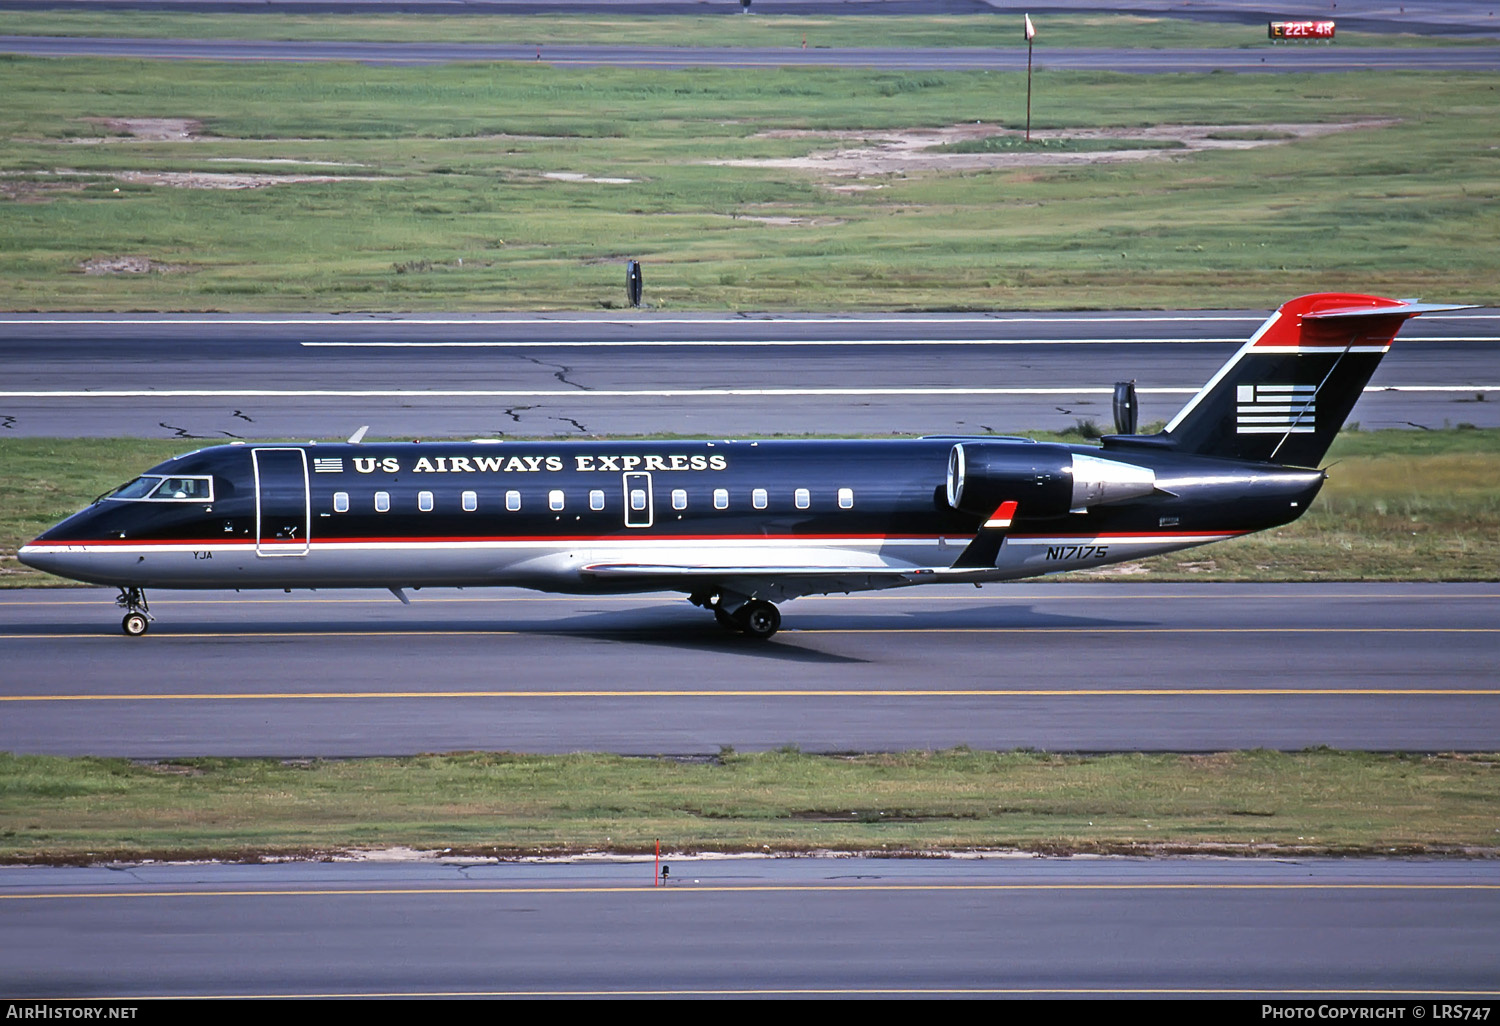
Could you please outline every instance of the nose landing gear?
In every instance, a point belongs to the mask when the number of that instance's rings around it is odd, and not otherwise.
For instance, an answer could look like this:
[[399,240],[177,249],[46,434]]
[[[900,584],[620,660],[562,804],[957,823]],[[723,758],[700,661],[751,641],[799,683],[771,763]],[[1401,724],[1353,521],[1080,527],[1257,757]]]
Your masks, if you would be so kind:
[[122,630],[129,637],[139,637],[148,632],[150,622],[155,618],[149,613],[149,606],[143,590],[137,587],[122,587],[116,600],[116,605],[128,611],[122,621]]

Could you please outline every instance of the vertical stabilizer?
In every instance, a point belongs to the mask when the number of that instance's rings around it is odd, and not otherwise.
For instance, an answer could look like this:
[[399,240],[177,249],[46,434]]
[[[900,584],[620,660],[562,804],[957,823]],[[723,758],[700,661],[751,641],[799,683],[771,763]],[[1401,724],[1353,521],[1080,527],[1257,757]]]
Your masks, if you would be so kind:
[[1463,308],[1353,294],[1327,293],[1302,296],[1283,304],[1165,428],[1164,436],[1178,452],[1307,467],[1317,467],[1404,321],[1422,313]]

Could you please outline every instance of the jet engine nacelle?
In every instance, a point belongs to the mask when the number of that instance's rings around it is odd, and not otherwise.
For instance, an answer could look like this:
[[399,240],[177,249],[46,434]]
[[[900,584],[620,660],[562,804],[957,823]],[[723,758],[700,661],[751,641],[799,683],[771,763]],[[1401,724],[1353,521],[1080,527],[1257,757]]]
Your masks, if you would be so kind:
[[1005,501],[1017,501],[1021,517],[1057,516],[1092,506],[1128,501],[1152,494],[1156,489],[1154,472],[1148,468],[1099,457],[1073,453],[1063,446],[1050,444],[958,443],[951,449],[947,478],[947,501],[955,509],[986,517]]

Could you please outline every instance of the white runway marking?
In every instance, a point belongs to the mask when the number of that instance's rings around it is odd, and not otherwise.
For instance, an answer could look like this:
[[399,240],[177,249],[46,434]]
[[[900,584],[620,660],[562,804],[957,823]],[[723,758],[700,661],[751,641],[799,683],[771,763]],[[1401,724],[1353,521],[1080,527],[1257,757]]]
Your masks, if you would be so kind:
[[[544,341],[466,340],[440,341],[419,340],[407,341],[303,341],[298,344],[306,348],[576,348],[733,347],[750,348],[846,346],[988,346],[1140,344],[1242,343],[1244,339],[1240,337],[1157,338],[1108,338],[940,339],[812,339],[790,340],[737,339],[719,340],[566,340]],[[1436,341],[1500,341],[1500,335],[1493,338],[1432,339]]]
[[[1113,395],[1113,387],[1070,387],[966,388],[944,387],[882,388],[823,388],[577,389],[493,390],[457,389],[160,389],[34,390],[0,391],[0,399],[229,398],[634,398],[933,396],[1052,396]],[[1464,393],[1500,391],[1500,384],[1468,385],[1390,385],[1365,387],[1364,392],[1413,392]],[[1186,387],[1144,387],[1137,390],[1141,395],[1195,395],[1202,386]]]
[[[827,339],[775,340],[743,339],[721,340],[559,340],[547,341],[453,340],[303,341],[298,344],[306,348],[639,348],[684,347],[746,348],[841,346],[845,347],[950,346],[1111,345],[1244,343],[1244,337],[1220,337],[1169,338],[1163,337],[967,339]],[[1406,342],[1500,342],[1500,336],[1422,336],[1410,338]]]
[[[351,317],[302,315],[144,316],[0,316],[0,326],[60,327],[86,325],[103,326],[307,326],[360,329],[376,326],[415,326],[446,327],[485,325],[508,326],[552,326],[565,325],[642,327],[696,325],[860,325],[1071,324],[1226,323],[1257,324],[1269,315],[1255,312],[1243,314],[1197,313],[1157,314],[1144,312],[1127,314],[995,315],[799,315],[781,316],[766,314],[640,317],[599,317],[531,315],[360,315]],[[1500,313],[1426,314],[1426,320],[1498,320]]]
[[0,325],[55,326],[84,325],[167,325],[260,326],[307,325],[360,328],[376,325],[457,326],[480,325],[603,325],[614,326],[784,324],[934,324],[1060,323],[1257,322],[1266,315],[1189,314],[1161,315],[1143,313],[1122,315],[1063,315],[1057,316],[1011,315],[910,315],[892,316],[870,315],[782,316],[760,314],[695,316],[631,317],[592,317],[503,315],[437,316],[365,315],[355,317],[276,315],[66,317],[62,316],[0,316]]

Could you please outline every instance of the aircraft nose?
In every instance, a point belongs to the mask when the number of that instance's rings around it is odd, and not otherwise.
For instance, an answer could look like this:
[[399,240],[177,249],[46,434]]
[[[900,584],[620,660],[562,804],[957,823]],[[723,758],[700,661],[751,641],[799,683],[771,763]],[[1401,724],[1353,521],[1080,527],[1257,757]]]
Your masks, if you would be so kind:
[[77,569],[84,557],[82,552],[71,553],[63,546],[33,542],[21,546],[17,552],[18,560],[23,564],[32,568],[64,577],[75,577],[73,570]]

